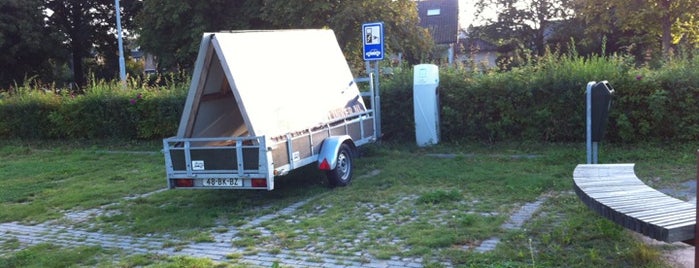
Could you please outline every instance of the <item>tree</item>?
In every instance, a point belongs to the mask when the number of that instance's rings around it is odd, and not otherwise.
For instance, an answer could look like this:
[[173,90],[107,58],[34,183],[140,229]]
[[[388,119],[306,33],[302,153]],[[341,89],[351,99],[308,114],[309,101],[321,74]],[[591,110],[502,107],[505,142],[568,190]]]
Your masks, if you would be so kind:
[[333,30],[347,59],[356,70],[363,66],[361,28],[362,23],[382,21],[384,25],[384,42],[387,53],[393,53],[402,52],[407,62],[412,63],[417,63],[425,58],[431,52],[433,45],[432,39],[426,29],[419,27],[416,2],[408,0],[376,0],[354,1],[329,0],[315,1],[303,1],[299,0],[289,1],[264,0],[264,5],[262,9],[263,19],[270,21],[273,26],[280,28],[328,28]]
[[0,68],[0,87],[6,87],[14,83],[21,83],[25,78],[36,77],[40,79],[50,79],[51,68],[49,58],[53,56],[50,53],[53,47],[57,44],[54,38],[45,27],[42,0],[0,0],[0,22]]
[[488,24],[480,34],[487,39],[506,47],[514,48],[519,47],[526,49],[534,49],[540,56],[544,53],[546,46],[547,31],[551,29],[550,27],[554,22],[566,20],[572,17],[572,11],[569,7],[569,0],[479,0],[476,4],[477,16],[480,16],[486,8],[498,10],[497,18],[488,20]]
[[160,68],[174,70],[180,68],[189,69],[193,64],[199,48],[199,43],[204,32],[211,32],[233,30],[256,29],[266,28],[267,24],[259,18],[262,0],[239,0],[235,1],[223,0],[148,0],[143,2],[143,8],[136,19],[138,25],[137,32],[139,36],[138,42],[143,50],[154,55],[158,58]]
[[137,17],[139,43],[144,50],[155,55],[159,60],[160,68],[176,69],[178,68],[189,69],[195,60],[202,34],[206,32],[233,30],[285,28],[333,28],[347,58],[355,61],[354,66],[361,65],[361,24],[365,22],[381,21],[385,23],[386,38],[385,43],[387,51],[403,52],[408,62],[417,62],[431,47],[431,39],[426,31],[418,26],[417,10],[413,1],[407,0],[395,0],[342,1],[337,0],[302,1],[242,0],[237,1],[219,0],[149,0],[144,2],[143,10]]
[[[699,3],[695,0],[575,0],[575,6],[576,14],[585,19],[589,27],[588,31],[600,34],[609,34],[614,27],[626,31],[634,32],[635,37],[643,37],[647,40],[659,40],[662,51],[665,58],[669,57],[672,53],[672,46],[682,42],[686,42],[695,47],[699,44],[698,34],[699,26]],[[630,40],[626,42],[632,44],[634,40]]]
[[[80,87],[85,85],[86,79],[83,59],[93,57],[93,52],[106,59],[114,59],[118,53],[116,46],[116,36],[115,32],[116,16],[113,0],[45,0],[45,7],[48,11],[46,19],[47,25],[52,32],[60,34],[60,40],[70,55],[74,82]],[[140,4],[138,0],[121,0],[122,12],[122,25],[127,30],[132,24],[132,17]],[[112,72],[112,77],[116,77],[116,72]]]

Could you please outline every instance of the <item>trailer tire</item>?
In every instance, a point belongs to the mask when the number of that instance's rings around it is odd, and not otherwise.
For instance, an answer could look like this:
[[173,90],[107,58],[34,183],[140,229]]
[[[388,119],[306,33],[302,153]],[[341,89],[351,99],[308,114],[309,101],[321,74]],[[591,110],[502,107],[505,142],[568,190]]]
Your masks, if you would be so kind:
[[347,144],[342,144],[338,152],[337,159],[337,163],[334,169],[327,172],[327,176],[329,183],[331,187],[346,186],[350,184],[352,178],[353,172],[353,152],[351,147]]

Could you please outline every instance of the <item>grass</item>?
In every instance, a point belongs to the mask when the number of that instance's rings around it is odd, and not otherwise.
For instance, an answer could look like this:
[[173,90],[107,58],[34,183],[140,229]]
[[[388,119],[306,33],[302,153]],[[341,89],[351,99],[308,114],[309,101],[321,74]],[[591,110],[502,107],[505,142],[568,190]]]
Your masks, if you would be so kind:
[[63,248],[57,245],[45,244],[40,244],[23,250],[8,257],[0,257],[0,267],[55,267],[94,266],[98,264],[100,258],[104,258],[105,251],[97,247],[89,247]]
[[[107,147],[98,147],[75,144],[58,144],[35,147],[16,142],[0,148],[0,160],[3,164],[0,173],[2,184],[0,188],[0,221],[5,222],[11,221],[40,222],[61,217],[64,210],[97,208],[128,196],[146,193],[162,187],[162,167],[162,156],[150,146],[129,149],[129,151],[113,152]],[[146,148],[149,151],[138,151]]]
[[[420,258],[426,267],[441,267],[441,262],[448,261],[458,267],[589,267],[608,265],[615,267],[665,267],[658,257],[662,248],[641,244],[622,229],[589,211],[572,192],[572,172],[576,164],[585,161],[584,144],[448,144],[427,148],[388,144],[364,147],[362,158],[357,159],[355,179],[349,187],[329,189],[322,173],[312,168],[305,168],[277,180],[275,191],[163,191],[144,197],[124,199],[164,188],[163,162],[158,143],[87,142],[79,143],[8,141],[0,150],[0,179],[0,222],[18,221],[28,223],[54,221],[58,224],[72,224],[63,218],[64,212],[100,208],[103,214],[90,220],[90,228],[103,232],[137,236],[162,236],[172,240],[167,245],[184,246],[182,240],[194,243],[211,242],[216,234],[226,232],[231,225],[240,228],[230,247],[244,248],[244,254],[235,254],[224,264],[202,259],[147,255],[133,255],[97,248],[71,248],[48,244],[25,248],[15,239],[0,239],[0,267],[114,266],[113,257],[119,256],[119,267],[182,267],[207,266],[236,267],[241,258],[261,252],[279,254],[284,250],[304,250],[354,257],[357,253],[379,259]],[[695,176],[695,150],[699,144],[602,145],[599,162],[635,162],[638,176],[657,187],[677,187]],[[533,201],[543,195],[549,196],[539,213],[520,230],[508,231],[499,227],[520,204]],[[293,213],[269,220],[254,228],[241,228],[244,224],[257,217],[275,212],[294,203],[313,198]],[[467,250],[492,237],[500,237],[502,241],[494,251],[482,254]]]

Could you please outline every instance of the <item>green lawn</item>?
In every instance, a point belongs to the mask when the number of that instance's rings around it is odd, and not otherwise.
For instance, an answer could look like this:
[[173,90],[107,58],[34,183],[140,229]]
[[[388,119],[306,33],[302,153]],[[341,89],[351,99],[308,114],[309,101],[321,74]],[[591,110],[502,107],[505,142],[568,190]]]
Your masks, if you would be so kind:
[[[78,211],[101,207],[108,212],[89,223],[90,230],[136,236],[165,235],[187,241],[205,241],[201,234],[215,232],[218,224],[241,226],[253,218],[276,211],[300,200],[314,199],[291,214],[278,217],[261,224],[272,234],[266,236],[254,229],[242,230],[230,246],[247,247],[254,251],[277,252],[283,249],[307,249],[330,254],[350,256],[359,249],[380,260],[395,257],[421,257],[426,267],[439,267],[442,260],[463,267],[664,267],[659,258],[659,249],[638,242],[622,229],[588,211],[572,192],[572,172],[576,164],[585,162],[584,144],[446,144],[428,148],[391,144],[371,145],[362,149],[363,157],[356,161],[355,179],[349,187],[329,189],[323,174],[312,168],[305,168],[277,180],[275,191],[163,191],[142,198],[130,199],[125,198],[166,188],[160,143],[128,143],[91,141],[87,144],[59,142],[31,142],[9,141],[0,150],[0,222],[19,221],[28,224],[61,219],[66,211]],[[599,157],[602,163],[637,162],[636,173],[654,187],[677,187],[695,176],[695,150],[699,145],[675,144],[613,145],[602,144]],[[125,253],[97,248],[65,248],[58,245],[42,245],[22,250],[16,241],[0,241],[0,266],[65,266],[68,262],[80,266],[111,266],[113,257]],[[543,196],[548,197],[539,213],[519,230],[507,231],[499,227],[517,207]],[[208,261],[145,255],[123,257],[120,266],[190,267]],[[481,254],[466,249],[492,237],[502,239],[496,250]],[[55,252],[65,252],[58,259]]]

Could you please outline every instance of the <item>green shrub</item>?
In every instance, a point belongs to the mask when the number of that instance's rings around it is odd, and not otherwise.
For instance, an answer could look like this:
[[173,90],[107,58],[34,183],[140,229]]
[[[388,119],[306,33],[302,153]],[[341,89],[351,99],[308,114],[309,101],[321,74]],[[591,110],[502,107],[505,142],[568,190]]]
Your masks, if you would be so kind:
[[645,68],[633,70],[627,78],[627,84],[619,88],[614,108],[611,113],[610,122],[613,128],[610,139],[632,142],[646,140],[696,140],[699,136],[699,108],[697,104],[699,100],[699,57],[692,60],[680,59],[665,64],[661,69],[651,70]]
[[[693,140],[699,137],[699,88],[699,60],[679,59],[666,64],[662,69],[636,68],[631,58],[620,56],[583,58],[573,54],[565,55],[550,53],[537,61],[505,72],[479,73],[457,68],[440,68],[440,125],[441,139],[445,141],[471,141],[492,142],[505,140],[567,142],[585,141],[585,92],[587,82],[607,80],[615,89],[605,140],[617,142],[633,142],[653,140]],[[412,141],[415,136],[412,101],[412,68],[404,68],[382,83],[382,117],[384,137],[393,140]]]
[[[440,68],[440,124],[441,140],[451,142],[468,141],[493,142],[506,140],[517,141],[581,142],[585,140],[585,90],[587,82],[607,80],[615,89],[605,140],[616,142],[662,141],[667,140],[691,141],[699,138],[699,78],[699,59],[676,59],[657,69],[635,66],[632,59],[624,56],[602,56],[580,57],[573,53],[565,55],[550,53],[527,64],[501,72],[478,72],[460,68]],[[61,139],[103,138],[138,139],[158,139],[172,135],[176,132],[184,105],[188,81],[181,75],[168,77],[158,77],[155,81],[132,79],[124,86],[118,82],[94,81],[82,94],[74,95],[51,87],[44,89],[29,82],[0,93],[0,138]],[[395,68],[393,75],[381,78],[382,140],[400,142],[413,142],[415,137],[415,125],[413,111],[413,67]]]
[[131,83],[125,87],[119,82],[98,81],[86,88],[84,94],[76,94],[58,90],[45,90],[25,85],[12,92],[5,92],[0,100],[0,138],[53,139],[83,139],[106,138],[129,139],[155,139],[173,135],[176,131],[186,95],[186,84],[167,85],[160,87],[150,87],[143,83]]

